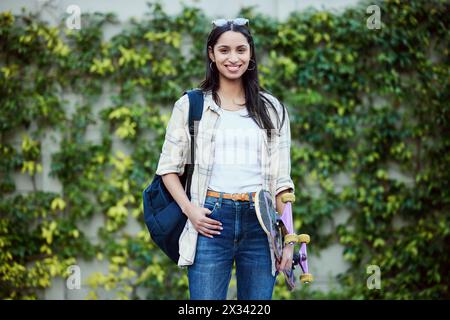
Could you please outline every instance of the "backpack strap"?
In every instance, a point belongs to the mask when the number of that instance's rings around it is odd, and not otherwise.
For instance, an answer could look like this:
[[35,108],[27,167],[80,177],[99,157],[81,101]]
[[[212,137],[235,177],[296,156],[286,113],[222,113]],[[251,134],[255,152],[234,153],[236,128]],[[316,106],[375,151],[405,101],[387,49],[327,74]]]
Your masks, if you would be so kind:
[[191,138],[190,158],[185,170],[187,170],[186,185],[186,193],[189,199],[191,199],[190,190],[191,182],[194,169],[195,153],[195,141],[198,130],[198,122],[202,119],[204,100],[203,91],[199,89],[196,89],[185,92],[185,94],[188,94],[189,100],[189,130]]

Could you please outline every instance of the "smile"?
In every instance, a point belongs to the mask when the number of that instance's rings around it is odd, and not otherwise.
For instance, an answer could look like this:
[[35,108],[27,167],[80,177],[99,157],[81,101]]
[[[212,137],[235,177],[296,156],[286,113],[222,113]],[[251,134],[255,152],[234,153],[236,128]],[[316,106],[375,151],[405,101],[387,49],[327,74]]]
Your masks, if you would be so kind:
[[226,68],[231,72],[235,72],[239,70],[242,65],[225,65]]

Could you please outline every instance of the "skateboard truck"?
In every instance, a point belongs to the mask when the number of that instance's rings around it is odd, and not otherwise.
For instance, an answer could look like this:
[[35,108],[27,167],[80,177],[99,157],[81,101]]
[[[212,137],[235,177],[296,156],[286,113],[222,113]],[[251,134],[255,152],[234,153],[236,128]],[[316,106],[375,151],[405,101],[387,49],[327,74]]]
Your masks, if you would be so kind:
[[307,245],[310,241],[310,236],[306,234],[295,235],[293,231],[292,204],[292,202],[295,202],[295,195],[292,193],[284,193],[281,198],[282,202],[286,204],[285,205],[281,216],[281,220],[286,230],[281,229],[286,233],[284,237],[284,244],[291,243],[300,243],[300,248],[298,254],[294,254],[292,269],[295,269],[295,265],[299,265],[303,272],[300,276],[301,283],[308,284],[313,281],[313,276],[309,272],[307,254]]
[[312,274],[309,273],[307,257],[307,248],[306,246],[308,242],[309,244],[309,236],[305,234],[301,234],[300,236],[299,234],[299,242],[301,243],[299,251],[299,253],[295,255],[294,260],[294,265],[298,265],[301,267],[303,274],[300,275],[300,281],[303,283],[307,284],[313,281],[313,279]]

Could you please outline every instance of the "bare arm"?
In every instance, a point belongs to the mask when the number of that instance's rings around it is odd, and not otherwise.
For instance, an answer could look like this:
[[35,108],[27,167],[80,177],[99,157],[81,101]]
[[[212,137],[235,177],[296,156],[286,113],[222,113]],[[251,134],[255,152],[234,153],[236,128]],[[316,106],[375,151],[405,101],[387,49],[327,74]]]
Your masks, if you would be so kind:
[[165,186],[173,198],[181,208],[183,213],[188,217],[188,212],[193,206],[186,194],[186,193],[181,183],[179,176],[175,173],[169,173],[162,176],[163,181]]

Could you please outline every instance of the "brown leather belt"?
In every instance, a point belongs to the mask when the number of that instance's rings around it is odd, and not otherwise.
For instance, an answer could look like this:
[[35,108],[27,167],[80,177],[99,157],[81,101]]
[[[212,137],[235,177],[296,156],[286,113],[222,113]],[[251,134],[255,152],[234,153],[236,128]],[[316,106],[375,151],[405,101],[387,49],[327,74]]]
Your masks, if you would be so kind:
[[[223,193],[222,196],[222,198],[227,199],[231,199],[237,201],[249,201],[249,194],[247,193]],[[220,192],[211,191],[207,191],[207,196],[211,196],[213,197],[220,198]],[[252,201],[254,201],[256,195],[256,191],[251,193],[252,197]]]

